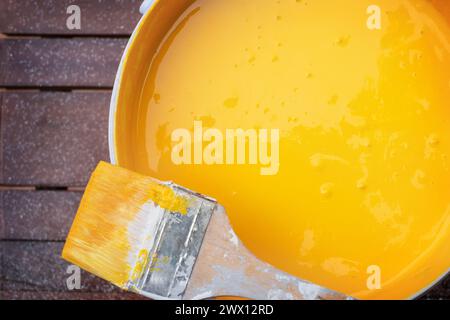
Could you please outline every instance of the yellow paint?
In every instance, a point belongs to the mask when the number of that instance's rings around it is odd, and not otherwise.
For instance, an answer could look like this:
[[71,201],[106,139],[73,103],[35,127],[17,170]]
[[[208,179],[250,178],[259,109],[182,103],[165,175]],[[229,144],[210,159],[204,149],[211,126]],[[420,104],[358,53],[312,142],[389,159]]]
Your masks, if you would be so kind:
[[144,226],[139,230],[139,225],[129,229],[130,225],[135,221],[143,205],[151,201],[160,207],[173,212],[187,213],[187,200],[177,195],[168,186],[162,185],[151,178],[105,163],[101,162],[94,172],[88,184],[64,247],[63,258],[102,278],[111,282],[124,289],[128,281],[138,279],[147,262],[148,251],[141,247],[145,238],[150,236]]
[[138,281],[141,276],[144,269],[147,265],[149,257],[149,253],[147,249],[143,249],[139,252],[137,261],[134,267],[132,272],[131,279],[133,281]]
[[[292,274],[364,299],[393,298],[408,298],[432,283],[449,269],[450,263],[450,3],[445,0],[377,0],[382,12],[382,30],[366,29],[367,7],[374,2],[370,0],[259,1],[249,0],[218,0],[176,1],[159,1],[142,23],[128,54],[119,95],[116,118],[115,141],[118,162],[125,167],[182,185],[213,197],[225,206],[238,235],[257,256]],[[230,128],[280,128],[280,168],[277,176],[260,176],[258,166],[175,166],[170,160],[171,132],[178,128],[192,128],[195,119],[208,119],[208,125],[223,130]],[[373,265],[381,267],[381,290],[367,290],[368,268]]]

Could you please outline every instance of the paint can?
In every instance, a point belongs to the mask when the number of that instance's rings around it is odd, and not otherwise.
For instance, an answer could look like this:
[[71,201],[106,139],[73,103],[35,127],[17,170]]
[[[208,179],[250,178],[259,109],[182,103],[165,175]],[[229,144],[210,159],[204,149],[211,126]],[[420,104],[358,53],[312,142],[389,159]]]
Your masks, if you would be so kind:
[[[143,15],[132,35],[124,52],[117,74],[115,81],[110,105],[109,128],[109,135],[108,133],[110,157],[112,163],[121,164],[120,158],[126,156],[118,154],[117,145],[119,139],[122,143],[126,143],[121,132],[133,129],[128,127],[118,128],[117,123],[118,118],[127,116],[127,108],[129,105],[124,101],[132,101],[139,98],[130,95],[133,86],[140,81],[143,81],[142,75],[138,75],[140,69],[145,69],[152,62],[146,60],[157,48],[158,39],[162,38],[167,28],[191,2],[190,0],[180,1],[147,0],[142,3],[141,11]],[[417,298],[431,288],[449,274],[449,270],[434,280],[427,286],[411,295],[411,298]],[[128,62],[133,61],[133,66]]]

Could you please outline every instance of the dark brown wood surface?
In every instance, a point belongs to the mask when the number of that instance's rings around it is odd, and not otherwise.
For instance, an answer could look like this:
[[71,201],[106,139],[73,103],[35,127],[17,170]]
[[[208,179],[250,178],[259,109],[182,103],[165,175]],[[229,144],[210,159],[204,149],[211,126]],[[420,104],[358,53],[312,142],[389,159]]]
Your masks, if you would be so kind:
[[[120,58],[130,35],[140,16],[138,12],[141,0],[82,0],[78,1],[60,0],[0,0],[0,299],[143,299],[136,295],[124,292],[96,277],[81,270],[81,289],[69,290],[66,282],[70,275],[67,271],[70,265],[61,258],[61,250],[91,171],[100,160],[108,160],[107,128],[111,90]],[[66,26],[68,4],[78,4],[81,9],[81,30],[68,30]]]
[[82,192],[64,190],[60,191],[40,190],[5,190],[0,193],[1,209],[1,214],[4,222],[3,233],[3,239],[26,241],[48,241],[53,242],[64,241],[67,235],[82,196]]
[[58,38],[42,39],[7,38],[2,40],[0,56],[0,86],[7,88],[23,87],[28,88],[57,87],[74,88],[112,88],[116,71],[121,55],[127,43],[127,39],[100,38],[84,38],[62,39]]
[[90,174],[99,160],[109,160],[107,138],[110,91],[98,90],[61,92],[10,90],[2,93],[2,108],[1,113],[2,131],[1,140],[3,147],[3,171],[0,183],[9,185],[54,186],[84,186],[88,180]]
[[[138,12],[141,0],[76,0],[82,11],[82,30],[68,30],[66,26],[66,6],[76,2],[69,0],[0,0],[0,299],[143,299],[133,294],[125,293],[102,280],[85,272],[81,272],[81,289],[69,290],[66,284],[68,263],[60,258],[63,244],[90,173],[98,161],[108,159],[107,133],[109,101],[112,87],[119,60],[127,40],[140,16]],[[450,299],[450,276],[423,297],[431,299]]]
[[[11,35],[87,35],[126,36],[130,35],[140,17],[139,8],[141,0],[80,0],[76,1],[70,0],[1,0],[0,11],[0,32]],[[70,4],[75,4],[79,6],[81,10],[81,30],[70,30],[66,27],[67,9]]]

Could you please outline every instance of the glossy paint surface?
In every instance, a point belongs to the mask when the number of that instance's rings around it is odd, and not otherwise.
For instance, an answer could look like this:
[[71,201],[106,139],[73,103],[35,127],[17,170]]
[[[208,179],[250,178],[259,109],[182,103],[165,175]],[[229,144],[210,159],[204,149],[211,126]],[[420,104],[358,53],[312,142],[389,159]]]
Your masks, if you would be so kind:
[[[377,0],[382,12],[380,30],[369,30],[367,9],[373,1],[359,0],[282,0],[199,0],[186,2],[183,8],[171,1],[160,1],[144,20],[126,58],[116,114],[115,145],[118,164],[165,181],[169,180],[217,199],[226,209],[236,232],[250,250],[260,258],[294,275],[363,299],[392,298],[408,298],[429,285],[447,271],[450,265],[450,34],[449,5],[447,1],[403,0]],[[275,176],[262,176],[257,165],[175,165],[171,159],[171,133],[178,128],[193,130],[194,120],[202,121],[204,127],[227,129],[280,129],[280,168]],[[369,291],[367,283],[371,266],[381,270],[381,289]],[[162,19],[173,20],[168,28],[156,22]],[[164,35],[145,40],[150,33]],[[170,15],[171,10],[181,12],[175,17]]]

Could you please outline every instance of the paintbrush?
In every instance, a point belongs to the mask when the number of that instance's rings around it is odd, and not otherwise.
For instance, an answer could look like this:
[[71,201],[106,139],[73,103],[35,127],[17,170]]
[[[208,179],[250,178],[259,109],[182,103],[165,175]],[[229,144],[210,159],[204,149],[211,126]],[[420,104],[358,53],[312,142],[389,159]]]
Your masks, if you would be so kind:
[[88,184],[62,253],[64,259],[124,289],[155,299],[202,299],[224,296],[232,296],[263,300],[306,299],[349,299],[348,296],[299,279],[281,271],[259,260],[245,248],[232,229],[225,211],[214,199],[195,193],[172,183],[165,183],[101,161],[94,172]]

